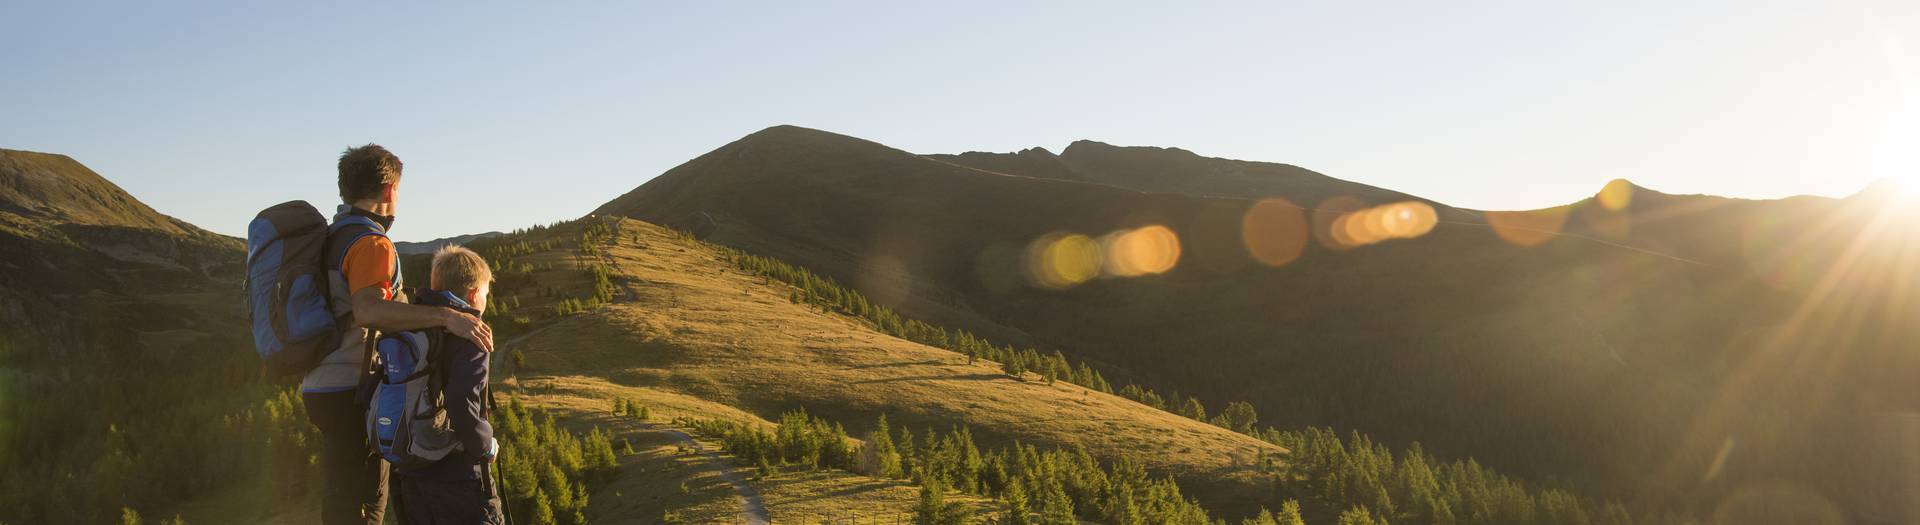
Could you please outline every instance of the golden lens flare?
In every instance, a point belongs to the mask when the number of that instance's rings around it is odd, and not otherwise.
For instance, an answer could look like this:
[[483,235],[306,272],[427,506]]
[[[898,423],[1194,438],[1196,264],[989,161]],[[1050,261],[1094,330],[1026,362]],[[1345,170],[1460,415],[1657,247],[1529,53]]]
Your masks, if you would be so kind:
[[1251,257],[1262,264],[1273,267],[1283,266],[1297,259],[1303,252],[1309,236],[1307,219],[1304,210],[1283,198],[1269,198],[1257,202],[1243,215],[1241,232],[1243,244]]
[[1630,213],[1625,210],[1610,210],[1605,205],[1579,206],[1579,215],[1585,220],[1588,227],[1595,233],[1604,238],[1618,240],[1625,239],[1630,236],[1632,224]]
[[1411,201],[1394,205],[1394,209],[1390,215],[1391,234],[1396,238],[1409,239],[1421,237],[1431,232],[1438,223],[1437,211],[1428,203]]
[[1050,233],[1039,238],[1029,245],[1026,255],[1026,268],[1030,282],[1039,287],[1050,289],[1063,289],[1080,284],[1099,276],[1103,266],[1103,259],[1100,244],[1087,236],[1079,234]]
[[1343,195],[1331,198],[1321,203],[1312,213],[1312,233],[1322,246],[1334,250],[1347,250],[1360,246],[1347,239],[1347,232],[1343,231],[1346,226],[1343,220],[1351,213],[1369,208],[1367,204],[1357,198]]
[[1366,215],[1368,210],[1362,210],[1357,212],[1349,213],[1338,218],[1330,232],[1334,240],[1347,247],[1357,247],[1372,243],[1377,237],[1377,233],[1370,231]]
[[1634,187],[1632,183],[1624,179],[1614,179],[1606,184],[1596,196],[1596,200],[1609,211],[1623,211],[1630,205],[1634,194]]
[[1565,223],[1570,208],[1564,207],[1530,211],[1485,212],[1484,218],[1499,238],[1513,245],[1525,247],[1537,246],[1559,235]]
[[1102,253],[1105,258],[1105,274],[1114,277],[1133,277],[1164,273],[1171,270],[1179,263],[1181,247],[1177,234],[1169,228],[1161,225],[1152,225],[1136,229],[1117,231],[1104,236],[1101,240]]
[[1396,239],[1410,239],[1423,236],[1432,231],[1437,223],[1437,212],[1427,203],[1415,201],[1406,201],[1367,208],[1341,215],[1334,219],[1326,230],[1327,240],[1334,245],[1351,248],[1369,245]]

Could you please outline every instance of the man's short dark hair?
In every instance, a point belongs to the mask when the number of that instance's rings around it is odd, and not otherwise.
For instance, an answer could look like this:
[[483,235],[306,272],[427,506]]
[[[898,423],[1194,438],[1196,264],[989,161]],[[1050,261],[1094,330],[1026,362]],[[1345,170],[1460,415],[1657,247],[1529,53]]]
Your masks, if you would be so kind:
[[396,156],[381,146],[371,143],[345,150],[338,160],[338,187],[343,203],[351,204],[378,194],[389,186],[398,182],[402,172],[402,163]]

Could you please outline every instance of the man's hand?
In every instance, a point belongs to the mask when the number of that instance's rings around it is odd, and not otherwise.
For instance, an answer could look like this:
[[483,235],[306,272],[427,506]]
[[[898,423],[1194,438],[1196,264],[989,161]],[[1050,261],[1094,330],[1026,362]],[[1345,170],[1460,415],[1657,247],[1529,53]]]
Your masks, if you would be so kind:
[[490,353],[494,351],[494,346],[490,327],[483,321],[477,317],[466,313],[447,310],[448,316],[443,327],[452,334],[469,340],[480,346],[483,351]]

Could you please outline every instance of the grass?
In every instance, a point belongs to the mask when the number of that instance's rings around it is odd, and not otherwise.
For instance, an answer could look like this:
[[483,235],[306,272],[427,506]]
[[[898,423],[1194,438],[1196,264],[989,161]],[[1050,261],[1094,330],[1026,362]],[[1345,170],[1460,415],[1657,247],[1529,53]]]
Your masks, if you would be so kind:
[[[805,524],[826,523],[873,523],[878,524],[913,523],[914,506],[918,503],[919,487],[908,482],[883,480],[842,471],[784,473],[756,483],[770,509],[773,522]],[[962,503],[973,515],[981,517],[991,515],[998,510],[991,500],[948,492],[945,501]]]
[[[610,305],[555,321],[519,345],[529,362],[508,385],[526,392],[530,403],[581,415],[607,412],[614,397],[632,398],[652,408],[656,422],[684,416],[764,423],[795,407],[846,424],[856,437],[881,413],[917,431],[968,424],[986,445],[1017,441],[1045,446],[1084,446],[1102,458],[1131,457],[1157,472],[1174,474],[1204,502],[1232,505],[1252,496],[1263,480],[1250,466],[1259,455],[1282,455],[1281,449],[1240,434],[1063,382],[1049,386],[1035,379],[1015,380],[984,360],[970,366],[963,355],[878,334],[858,320],[791,303],[791,287],[737,270],[717,250],[661,227],[635,220],[619,219],[615,244],[600,251],[624,290]],[[578,269],[556,264],[552,271],[579,275]],[[589,293],[584,278],[569,293]],[[774,513],[784,511],[770,498]]]
[[634,428],[618,434],[632,443],[637,453],[621,458],[620,474],[614,480],[595,488],[586,514],[593,523],[625,524],[666,523],[668,516],[675,516],[683,523],[728,523],[740,512],[731,488],[720,476],[718,468],[724,467],[685,452],[671,435],[660,431]]

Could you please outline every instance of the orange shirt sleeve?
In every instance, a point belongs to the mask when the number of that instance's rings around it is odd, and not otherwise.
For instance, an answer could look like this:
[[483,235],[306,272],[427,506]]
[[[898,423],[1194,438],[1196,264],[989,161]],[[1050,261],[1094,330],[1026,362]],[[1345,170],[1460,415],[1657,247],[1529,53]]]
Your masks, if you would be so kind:
[[391,288],[395,277],[395,264],[397,253],[390,240],[382,236],[373,235],[360,238],[350,247],[342,264],[342,269],[350,295],[368,287],[379,287],[385,300],[393,300]]

